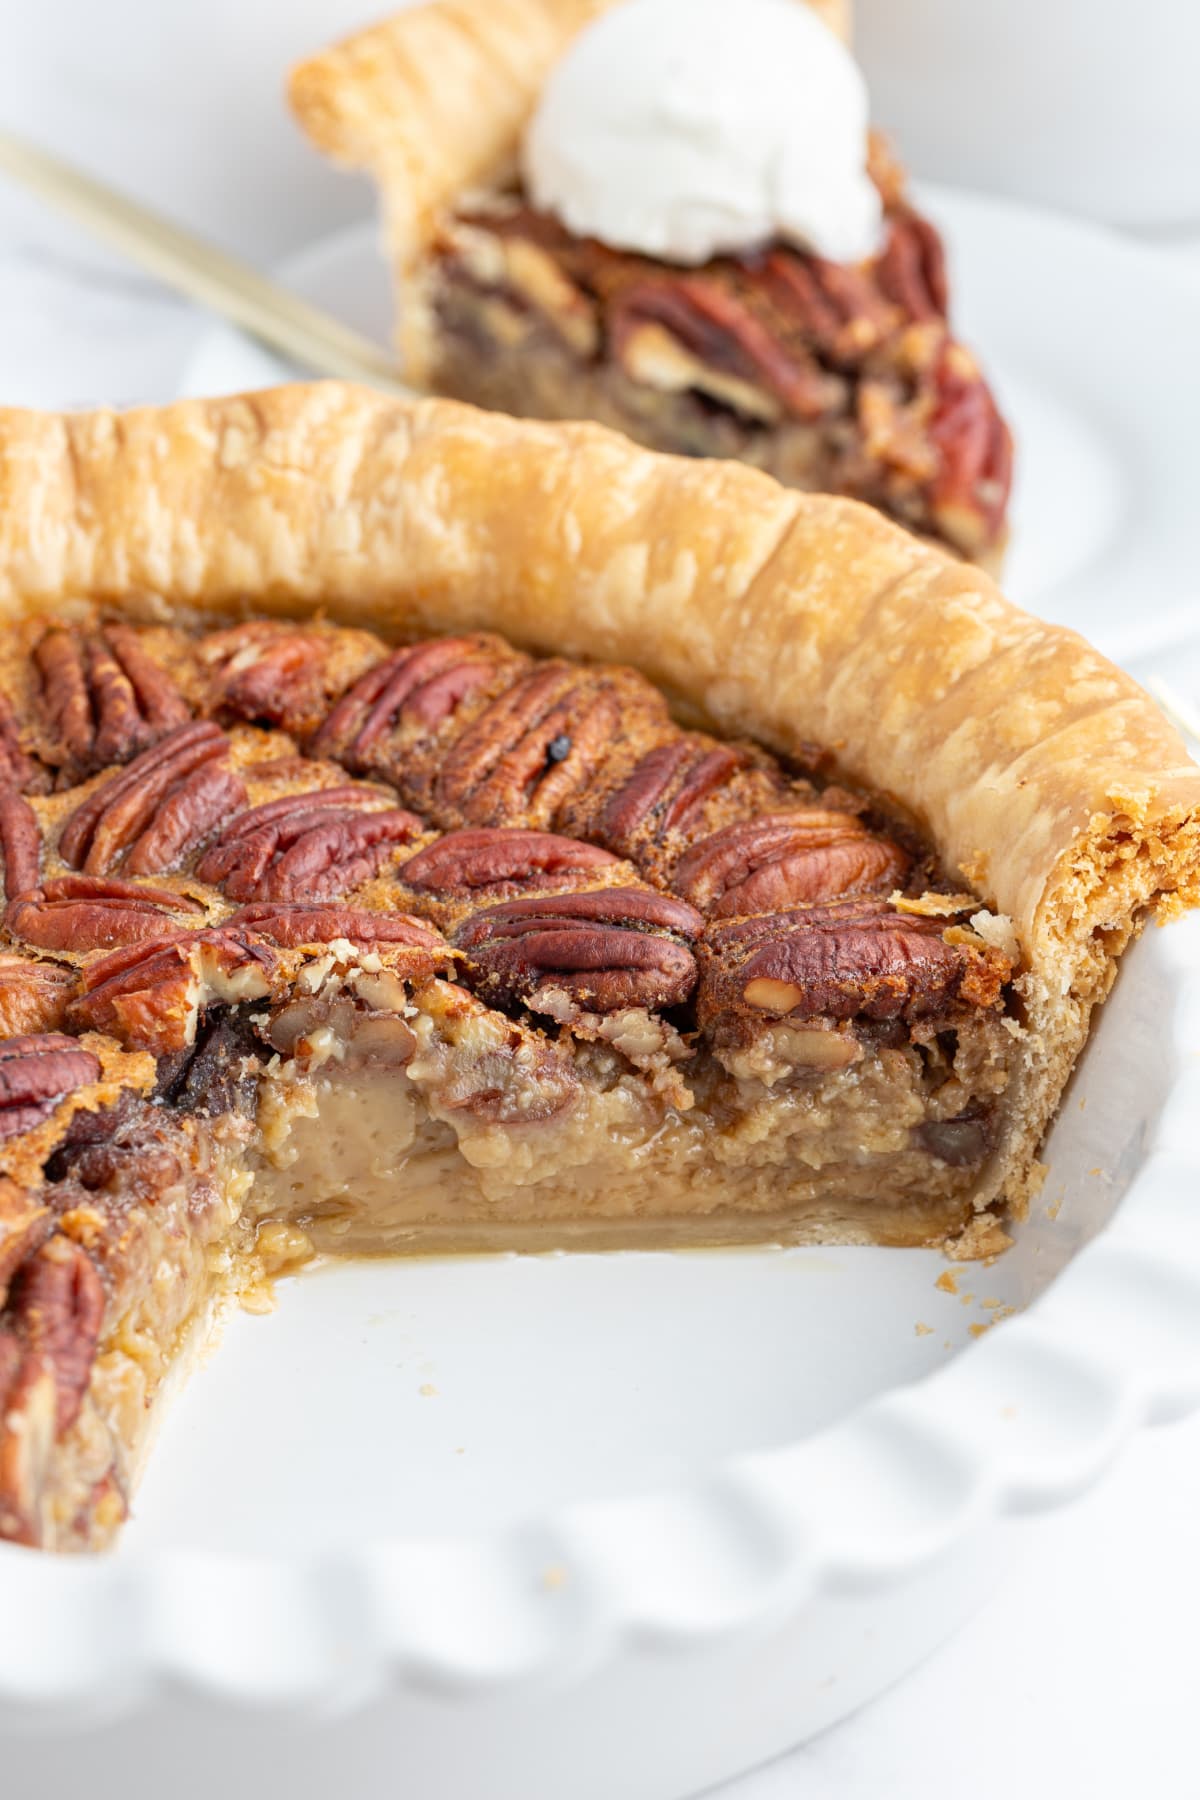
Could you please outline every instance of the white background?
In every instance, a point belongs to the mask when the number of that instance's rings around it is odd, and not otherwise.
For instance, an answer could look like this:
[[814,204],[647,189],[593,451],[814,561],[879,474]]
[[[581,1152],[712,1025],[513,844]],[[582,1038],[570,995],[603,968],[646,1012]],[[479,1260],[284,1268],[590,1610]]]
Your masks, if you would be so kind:
[[[984,1800],[1057,1795],[1200,1797],[1200,1648],[1200,1426],[1198,1422],[1143,1436],[1101,1488],[1066,1513],[1028,1530],[1024,1555],[992,1604],[933,1661],[863,1713],[775,1765],[722,1791],[722,1800],[933,1800],[954,1794]],[[297,141],[280,104],[281,71],[289,57],[360,20],[362,0],[67,0],[20,10],[9,0],[0,45],[0,119],[83,161],[263,264],[370,207],[365,187],[330,173]],[[202,321],[190,310],[0,185],[0,401],[52,406],[167,398]],[[895,50],[880,19],[884,0],[866,0],[868,40]],[[939,145],[926,129],[922,143],[924,173],[953,177],[938,161]],[[894,114],[903,101],[893,56],[887,79]],[[1012,187],[1029,189],[1029,166],[1014,164]],[[1125,182],[1125,216],[1137,216],[1138,197]],[[1075,11],[1065,0],[1042,0],[1041,12]],[[1102,189],[1083,197],[1093,211],[1103,211]],[[1093,24],[1115,11],[1091,0]],[[1144,222],[1163,228],[1150,195]],[[1200,251],[1192,250],[1197,286],[1200,319]]]

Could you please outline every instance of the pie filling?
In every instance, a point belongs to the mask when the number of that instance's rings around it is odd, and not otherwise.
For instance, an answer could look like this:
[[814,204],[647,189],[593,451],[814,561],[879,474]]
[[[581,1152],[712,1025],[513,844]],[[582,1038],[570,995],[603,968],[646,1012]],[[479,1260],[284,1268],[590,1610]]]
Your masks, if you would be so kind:
[[1010,930],[940,871],[929,848],[872,797],[832,782],[819,754],[805,769],[675,724],[660,694],[631,670],[533,659],[484,634],[393,648],[361,630],[257,621],[206,633],[95,617],[15,630],[0,669],[0,832],[6,889],[0,1013],[0,1536],[60,1549],[104,1544],[125,1517],[156,1394],[225,1296],[263,1304],[271,1277],[322,1253],[779,1241],[955,1243],[963,1254],[1001,1248],[1001,1175],[1020,1039]]
[[437,344],[433,382],[439,391],[529,417],[598,419],[659,450],[742,459],[801,489],[844,494],[865,501],[970,559],[993,560],[1002,548],[1011,475],[1011,438],[978,366],[948,328],[944,256],[936,229],[908,203],[898,171],[875,139],[871,169],[886,205],[887,235],[882,253],[859,267],[830,263],[779,241],[747,256],[719,258],[696,270],[670,265],[572,236],[552,215],[536,212],[518,191],[478,200],[443,223],[435,248],[430,293]]

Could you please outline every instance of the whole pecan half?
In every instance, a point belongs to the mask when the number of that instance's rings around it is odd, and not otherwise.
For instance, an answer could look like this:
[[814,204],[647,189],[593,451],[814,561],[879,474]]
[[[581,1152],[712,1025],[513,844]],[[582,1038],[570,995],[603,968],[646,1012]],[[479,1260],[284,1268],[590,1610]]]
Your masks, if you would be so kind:
[[41,683],[40,703],[54,751],[52,759],[66,763],[76,778],[127,760],[190,718],[190,711],[173,678],[147,653],[136,631],[128,625],[112,624],[92,633],[51,625],[34,647],[33,658]]
[[482,897],[501,899],[532,888],[542,891],[577,885],[593,879],[596,870],[615,865],[618,859],[599,847],[566,837],[518,828],[487,828],[450,832],[403,864],[397,874],[407,888],[439,897],[470,899]]
[[860,899],[711,924],[697,948],[702,972],[696,1008],[700,1025],[711,1030],[733,1021],[762,1023],[771,1018],[901,1020],[907,1023],[961,1009],[995,1006],[1012,971],[1011,961],[1000,952],[947,931],[943,920],[896,914],[883,902]]
[[94,875],[108,875],[126,854],[134,872],[160,872],[216,824],[245,792],[234,778],[214,780],[211,766],[222,763],[230,751],[227,738],[215,724],[201,721],[180,726],[136,757],[125,769],[103,781],[70,817],[60,837],[59,852],[66,864]]
[[0,786],[0,851],[3,855],[5,896],[10,902],[38,885],[42,844],[40,830],[36,816],[28,801],[12,787]]
[[698,842],[677,864],[673,883],[679,892],[711,918],[770,912],[801,903],[825,902],[863,891],[892,889],[904,881],[910,860],[891,840],[873,834],[852,814],[814,809],[772,814],[728,827]]
[[53,1030],[61,1023],[67,1003],[78,981],[77,971],[56,962],[36,960],[28,956],[0,952],[0,1038],[18,1036]]
[[73,1038],[57,1033],[42,1033],[0,1040],[0,1139],[9,1139],[34,1128],[48,1118],[60,1101],[74,1091],[98,1080],[102,1069],[98,1058]]
[[396,650],[358,680],[332,710],[311,744],[312,755],[330,757],[360,771],[371,766],[392,733],[408,725],[427,735],[437,730],[471,696],[496,684],[498,673],[520,670],[528,661],[499,639],[484,633],[436,641]]
[[105,1312],[106,1299],[102,1281],[85,1250],[65,1236],[57,1233],[27,1261],[12,1286],[9,1309],[18,1335],[23,1339],[27,1353],[42,1358],[53,1371],[56,1394],[56,1433],[59,1437],[75,1422],[88,1384]]
[[438,755],[429,790],[428,810],[436,823],[447,826],[465,824],[552,827],[562,809],[597,777],[627,741],[662,733],[670,727],[664,699],[632,670],[587,668],[551,659],[526,670],[501,694],[475,715]]
[[52,879],[7,907],[4,921],[12,934],[45,950],[83,952],[134,943],[161,936],[172,924],[172,914],[200,914],[198,902],[167,889],[90,876],[65,876]]
[[777,318],[778,328],[787,339],[799,333],[822,359],[841,369],[853,369],[897,327],[896,311],[870,272],[851,265],[828,262],[790,247],[778,247],[766,253],[755,271],[755,279]]
[[968,354],[956,345],[946,344],[935,374],[935,407],[928,431],[939,453],[940,465],[930,493],[930,503],[940,531],[968,555],[976,555],[996,540],[1002,531],[1012,476],[1012,439],[991,391]]
[[337,898],[376,874],[396,846],[406,843],[423,830],[422,822],[412,813],[392,806],[387,795],[376,789],[346,786],[286,796],[251,809],[231,822],[197,865],[198,877],[221,887],[232,900],[283,903]]
[[440,935],[404,913],[386,913],[334,904],[311,903],[269,904],[243,906],[227,922],[227,929],[237,934],[253,933],[283,948],[296,948],[343,939],[357,945],[393,944],[431,952],[446,960],[449,950]]
[[885,247],[876,264],[876,276],[880,289],[902,309],[909,319],[920,321],[945,319],[948,308],[948,290],[944,252],[939,233],[929,221],[905,208],[891,218]]
[[701,916],[684,902],[648,889],[610,888],[595,891],[512,901],[485,909],[458,928],[453,940],[466,956],[471,984],[486,997],[529,1002],[544,988],[566,991],[585,1010],[602,1013],[630,1007],[669,1007],[686,1001],[696,981],[696,964],[690,944],[702,928]]
[[82,993],[70,1004],[70,1019],[76,1027],[110,1032],[131,1047],[147,1049],[158,1055],[180,1050],[195,1041],[198,1017],[211,998],[233,1003],[267,996],[275,960],[269,945],[249,934],[218,928],[190,933],[165,933],[150,941],[128,946],[95,961],[83,970]]
[[7,695],[0,691],[0,784],[22,791],[39,791],[48,785],[43,771],[24,750],[21,743],[20,729],[16,713]]
[[210,635],[201,652],[210,670],[216,708],[246,720],[279,726],[303,741],[318,729],[336,697],[378,658],[382,647],[369,634],[323,626],[307,626],[256,619]]

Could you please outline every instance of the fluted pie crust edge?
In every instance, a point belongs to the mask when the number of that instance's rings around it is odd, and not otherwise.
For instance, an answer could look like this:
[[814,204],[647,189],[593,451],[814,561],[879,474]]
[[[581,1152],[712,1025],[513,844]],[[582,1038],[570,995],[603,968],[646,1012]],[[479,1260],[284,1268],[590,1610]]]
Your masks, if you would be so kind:
[[857,503],[790,492],[743,466],[656,456],[599,427],[519,422],[441,400],[405,404],[330,382],[120,414],[53,415],[0,411],[0,614],[11,619],[85,599],[138,616],[322,613],[397,637],[489,627],[530,650],[630,663],[666,691],[685,715],[791,755],[824,745],[844,773],[907,811],[941,856],[1011,926],[1021,955],[1021,1063],[1002,1156],[1004,1193],[1017,1206],[1033,1181],[1035,1152],[1125,944],[1151,912],[1165,918],[1200,898],[1200,773],[1151,699],[1075,634],[1037,621],[1008,604],[985,575],[919,543]]

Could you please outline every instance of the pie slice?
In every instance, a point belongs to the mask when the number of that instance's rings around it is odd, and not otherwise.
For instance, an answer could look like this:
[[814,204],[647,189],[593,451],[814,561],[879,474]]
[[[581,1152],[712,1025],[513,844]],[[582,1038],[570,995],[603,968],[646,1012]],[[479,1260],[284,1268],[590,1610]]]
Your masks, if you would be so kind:
[[[825,260],[781,239],[695,267],[654,260],[571,232],[556,215],[534,208],[515,173],[518,147],[547,75],[581,28],[610,7],[610,0],[436,0],[398,14],[300,66],[291,78],[291,104],[312,140],[343,165],[371,170],[381,188],[398,294],[400,348],[406,376],[421,386],[523,417],[599,420],[660,451],[747,460],[791,487],[857,497],[970,560],[995,568],[1003,549],[1012,470],[1011,436],[976,360],[950,329],[945,259],[937,230],[909,201],[901,172],[878,135],[872,139],[870,171],[884,206],[884,234],[879,252],[852,266]],[[835,27],[845,25],[842,6],[817,7]]]
[[119,416],[0,413],[0,834],[5,892],[0,970],[0,1536],[58,1549],[102,1546],[125,1517],[155,1400],[229,1295],[257,1304],[272,1276],[325,1253],[780,1241],[945,1245],[958,1257],[997,1252],[1039,1183],[1036,1151],[1124,946],[1145,920],[1195,902],[1200,884],[1200,774],[1147,696],[1076,637],[1019,614],[982,577],[849,501],[796,495],[744,466],[661,458],[595,426],[532,425],[436,400],[408,406],[328,383]]

